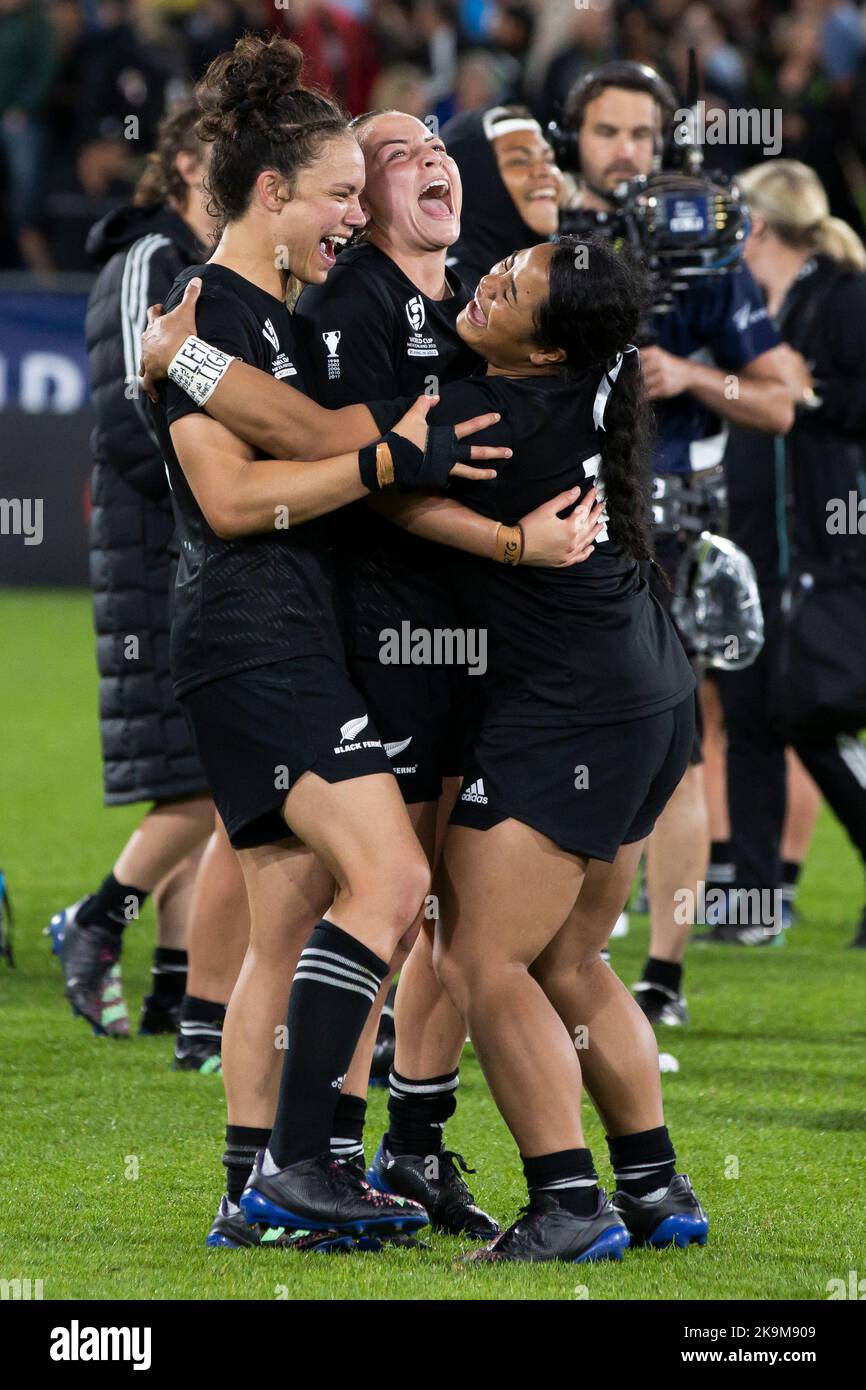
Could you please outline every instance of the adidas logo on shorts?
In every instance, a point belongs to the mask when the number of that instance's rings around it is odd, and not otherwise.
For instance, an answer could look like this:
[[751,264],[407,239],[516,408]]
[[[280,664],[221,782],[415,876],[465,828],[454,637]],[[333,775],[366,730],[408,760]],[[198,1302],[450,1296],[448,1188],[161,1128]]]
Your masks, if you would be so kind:
[[460,800],[465,802],[487,804],[489,799],[485,793],[483,779],[479,779],[462,792]]

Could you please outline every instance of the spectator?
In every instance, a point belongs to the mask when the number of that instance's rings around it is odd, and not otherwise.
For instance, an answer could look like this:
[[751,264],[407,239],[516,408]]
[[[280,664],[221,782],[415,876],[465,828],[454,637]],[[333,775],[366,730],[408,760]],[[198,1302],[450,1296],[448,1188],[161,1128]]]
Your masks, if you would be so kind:
[[52,28],[41,0],[0,0],[0,149],[5,163],[9,216],[19,255],[26,266],[35,269],[48,269],[52,264],[44,239],[34,225],[40,164],[43,152],[45,111],[55,70],[55,53]]
[[370,93],[379,68],[370,25],[355,18],[331,0],[292,0],[290,9],[278,11],[286,30],[305,55],[304,80],[306,84],[326,89],[353,116],[370,108]]
[[422,120],[431,111],[431,105],[427,77],[423,69],[413,64],[401,63],[383,69],[376,80],[371,95],[371,110],[398,110]]
[[559,117],[568,94],[583,71],[599,65],[613,56],[613,17],[609,0],[592,0],[586,8],[576,9],[565,40],[565,46],[561,47],[547,69],[537,103],[542,124]]

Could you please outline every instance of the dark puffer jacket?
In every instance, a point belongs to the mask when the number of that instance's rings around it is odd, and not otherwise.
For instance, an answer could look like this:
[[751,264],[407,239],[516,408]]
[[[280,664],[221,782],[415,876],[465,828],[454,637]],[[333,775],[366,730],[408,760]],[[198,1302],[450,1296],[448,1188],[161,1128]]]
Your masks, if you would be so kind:
[[180,270],[205,258],[188,225],[169,208],[159,207],[125,207],[106,216],[89,234],[88,253],[102,268],[91,293],[85,322],[96,424],[92,437],[93,458],[90,567],[100,680],[99,705],[106,805],[173,800],[207,791],[183,713],[174,698],[169,668],[170,597],[176,562],[173,515],[164,463],[147,424],[137,380],[139,343],[148,304],[164,301]]

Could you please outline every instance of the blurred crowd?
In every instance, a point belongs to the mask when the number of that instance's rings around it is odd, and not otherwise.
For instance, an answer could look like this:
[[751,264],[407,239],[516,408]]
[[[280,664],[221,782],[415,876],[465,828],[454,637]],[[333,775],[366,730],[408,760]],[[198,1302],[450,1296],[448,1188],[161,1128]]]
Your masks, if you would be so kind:
[[[85,269],[85,231],[102,212],[130,194],[163,111],[184,97],[210,61],[245,31],[286,31],[307,54],[306,78],[336,93],[351,114],[382,105],[444,120],[459,111],[487,107],[501,101],[524,101],[543,122],[555,118],[570,87],[585,69],[614,56],[649,62],[684,92],[689,46],[699,54],[707,103],[782,110],[783,154],[815,167],[828,191],[833,211],[861,229],[866,215],[866,7],[845,0],[509,0],[0,0],[0,268]],[[732,169],[754,163],[755,149],[712,150],[708,163]]]

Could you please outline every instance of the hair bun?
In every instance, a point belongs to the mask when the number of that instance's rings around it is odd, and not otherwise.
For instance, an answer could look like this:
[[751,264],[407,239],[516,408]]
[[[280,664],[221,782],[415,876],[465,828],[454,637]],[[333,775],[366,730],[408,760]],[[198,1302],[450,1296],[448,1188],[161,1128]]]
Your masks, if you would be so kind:
[[252,120],[266,127],[278,120],[282,102],[299,89],[304,57],[299,47],[290,40],[274,36],[267,40],[249,35],[239,40],[233,49],[215,59],[196,88],[196,95],[202,114],[199,130],[202,139],[210,141],[236,132],[240,124]]

